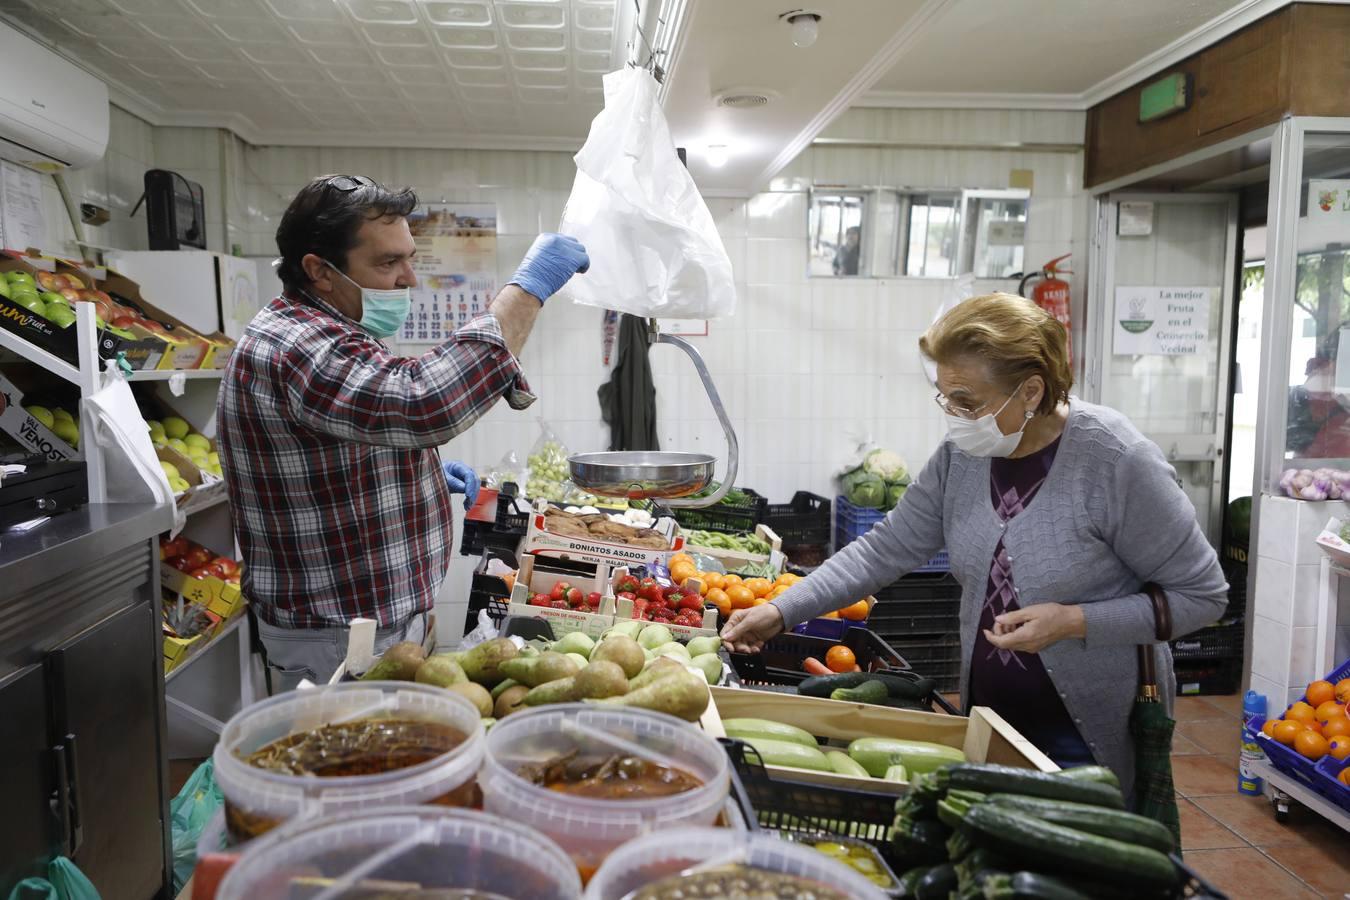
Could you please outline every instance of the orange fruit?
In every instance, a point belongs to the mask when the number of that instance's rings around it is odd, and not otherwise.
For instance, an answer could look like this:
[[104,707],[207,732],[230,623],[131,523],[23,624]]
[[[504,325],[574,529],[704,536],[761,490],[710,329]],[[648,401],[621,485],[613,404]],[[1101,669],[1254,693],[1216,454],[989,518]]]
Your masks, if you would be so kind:
[[1316,706],[1314,713],[1317,721],[1324,724],[1329,721],[1335,719],[1346,718],[1346,708],[1334,700],[1328,700]]
[[779,585],[770,590],[765,599],[770,600],[775,599],[788,591],[789,586],[783,585]]
[[754,604],[755,597],[752,591],[741,584],[735,584],[728,588],[725,592],[729,598],[732,609],[739,609],[748,608]]
[[703,578],[710,590],[715,589],[723,589],[725,584],[725,576],[714,572],[704,573]]
[[691,566],[695,565],[693,557],[686,553],[681,552],[670,556],[669,565],[673,572],[673,567],[678,564],[685,563]]
[[795,585],[801,581],[801,577],[790,573],[783,573],[777,578],[776,583],[782,585]]
[[1315,708],[1303,701],[1298,701],[1292,704],[1283,717],[1287,720],[1308,723],[1312,722],[1316,720]]
[[1334,700],[1336,695],[1335,686],[1330,682],[1323,680],[1317,680],[1308,685],[1305,695],[1307,702],[1315,708],[1326,702]]
[[840,616],[845,619],[852,621],[861,621],[867,618],[869,611],[869,606],[865,599],[838,610]]
[[840,617],[837,611],[831,611],[821,615],[819,618],[830,619],[838,620]]
[[1342,770],[1338,777],[1340,782],[1350,788],[1350,766],[1349,766]]
[[1274,727],[1281,721],[1277,719],[1268,719],[1261,728],[1262,733],[1268,737],[1273,738]]
[[1272,731],[1272,737],[1278,742],[1287,746],[1293,746],[1298,735],[1308,729],[1301,722],[1290,720],[1280,720]]
[[829,649],[826,655],[825,664],[832,671],[838,673],[852,671],[857,663],[853,651],[844,645],[835,645]]
[[1337,701],[1346,705],[1350,705],[1350,678],[1345,678],[1338,681],[1334,686],[1334,696]]
[[1306,730],[1312,731],[1320,735],[1323,733],[1323,726],[1316,720],[1305,722],[1301,722]]
[[730,617],[732,610],[731,602],[727,593],[719,588],[713,588],[708,591],[706,598],[707,601],[717,608],[723,617]]
[[773,584],[768,579],[762,578],[751,578],[744,582],[745,586],[751,590],[756,597],[763,597],[767,595],[772,588]]
[[1320,760],[1330,750],[1326,739],[1312,730],[1305,729],[1296,736],[1294,746],[1296,751],[1308,759],[1315,761]]
[[687,579],[698,574],[698,571],[692,562],[681,561],[672,565],[670,569],[670,575],[673,582],[680,584]]
[[1337,736],[1332,738],[1328,743],[1328,751],[1333,758],[1339,761],[1345,760],[1350,757],[1350,736]]
[[724,589],[734,585],[738,585],[743,583],[743,580],[741,576],[734,574],[729,574],[724,577]]
[[752,605],[755,606],[760,606],[769,603],[769,599],[767,597],[758,597],[754,599]]
[[1345,737],[1350,738],[1350,716],[1346,716],[1338,719],[1332,719],[1323,724],[1321,728],[1322,734],[1329,739],[1336,737]]

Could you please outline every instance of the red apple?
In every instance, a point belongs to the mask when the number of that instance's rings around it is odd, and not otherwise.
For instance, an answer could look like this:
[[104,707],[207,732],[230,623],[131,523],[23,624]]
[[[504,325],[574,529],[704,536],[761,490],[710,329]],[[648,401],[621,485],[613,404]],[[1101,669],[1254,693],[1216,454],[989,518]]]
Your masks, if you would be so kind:
[[82,279],[72,274],[66,274],[59,277],[64,279],[70,287],[77,289],[83,289],[85,286]]
[[58,292],[69,302],[73,303],[80,300],[79,293],[76,289],[65,287],[58,290]]
[[165,558],[182,556],[189,548],[188,542],[181,535],[170,540],[162,540],[161,545],[165,553]]
[[226,583],[238,587],[241,583],[241,576],[238,574],[228,576],[224,579]]
[[69,286],[67,281],[62,277],[50,272],[40,271],[35,276],[35,280],[43,291],[54,292],[59,292],[61,289]]
[[108,304],[110,307],[114,302],[109,294],[101,290],[95,289],[91,289],[87,292],[93,295],[93,299]]
[[184,556],[178,556],[167,560],[168,564],[181,572],[187,573],[191,571],[194,567],[190,565],[188,559]]
[[122,329],[128,329],[135,325],[135,321],[131,316],[123,314],[118,314],[108,322],[114,327]]
[[184,559],[190,563],[190,568],[195,569],[204,567],[212,560],[213,556],[209,551],[202,547],[197,546],[192,548],[184,555]]
[[216,576],[216,573],[210,568],[206,566],[193,569],[189,572],[189,576],[195,579],[203,579]]
[[112,305],[110,302],[100,299],[93,300],[96,307],[98,317],[107,322],[111,320],[112,316]]
[[218,556],[212,561],[211,565],[220,567],[223,573],[222,577],[231,575],[237,573],[239,570],[238,564],[232,559],[222,556]]

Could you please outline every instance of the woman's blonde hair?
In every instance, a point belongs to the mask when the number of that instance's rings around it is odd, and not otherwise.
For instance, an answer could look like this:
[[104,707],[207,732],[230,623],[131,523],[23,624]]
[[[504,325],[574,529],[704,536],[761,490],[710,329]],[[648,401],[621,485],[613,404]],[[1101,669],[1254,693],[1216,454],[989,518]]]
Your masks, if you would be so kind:
[[1037,410],[1041,414],[1049,414],[1062,402],[1066,402],[1073,383],[1066,328],[1057,320],[1028,299],[1005,293],[993,293],[968,299],[955,307],[935,323],[919,340],[920,350],[936,363],[947,365],[964,358],[978,360],[986,364],[995,382],[1010,392],[1033,375],[1039,375],[1045,383],[1045,390]]

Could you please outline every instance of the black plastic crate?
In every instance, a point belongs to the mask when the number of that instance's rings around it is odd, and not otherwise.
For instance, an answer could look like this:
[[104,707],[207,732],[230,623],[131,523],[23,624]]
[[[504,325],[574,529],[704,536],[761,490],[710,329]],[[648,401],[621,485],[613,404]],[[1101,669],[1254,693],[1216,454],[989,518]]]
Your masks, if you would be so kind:
[[946,633],[925,635],[910,633],[883,635],[909,663],[913,671],[934,681],[937,692],[948,693],[959,690],[961,671],[961,650],[959,634],[954,629]]
[[731,656],[733,667],[742,683],[748,685],[796,685],[808,677],[802,667],[806,658],[813,657],[822,662],[829,649],[837,644],[843,644],[853,651],[859,667],[865,671],[885,669],[909,670],[910,664],[875,633],[865,628],[853,627],[848,629],[841,641],[807,635],[787,633],[774,637],[756,654],[735,654]]
[[1206,627],[1171,641],[1173,660],[1204,659],[1242,659],[1245,634],[1245,624],[1242,617],[1237,618]]
[[762,522],[780,537],[784,545],[828,545],[831,538],[832,509],[830,499],[806,491],[797,491],[790,502],[777,504],[769,503],[765,505]]
[[519,494],[519,488],[515,483],[507,482],[501,487],[496,508],[496,516],[493,525],[494,530],[503,534],[512,534],[522,536],[527,532],[530,513],[517,511],[514,500]]
[[1243,663],[1240,657],[1233,659],[1211,658],[1173,660],[1177,696],[1226,695],[1236,693],[1241,683]]
[[672,516],[683,529],[689,530],[710,531],[729,534],[753,533],[762,519],[767,500],[751,489],[742,487],[736,489],[747,495],[746,503],[739,505],[730,505],[723,503],[703,508],[667,508],[657,503],[651,504],[650,509],[654,516]]
[[903,636],[952,632],[959,628],[961,585],[948,573],[923,573],[908,575],[875,593],[877,602],[868,617],[868,627],[884,635]]

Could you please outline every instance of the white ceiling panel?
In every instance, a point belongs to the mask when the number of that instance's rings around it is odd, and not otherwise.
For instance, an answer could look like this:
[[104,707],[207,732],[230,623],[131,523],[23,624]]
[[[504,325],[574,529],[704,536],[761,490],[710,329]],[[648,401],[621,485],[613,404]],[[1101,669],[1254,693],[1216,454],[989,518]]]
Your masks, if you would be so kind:
[[[346,109],[346,115],[309,136],[316,144],[369,143],[372,130],[411,129],[410,141],[419,144],[489,146],[496,135],[522,137],[521,146],[578,146],[603,103],[599,78],[626,55],[616,33],[628,34],[635,12],[625,0],[443,0],[0,0],[0,16],[46,38],[56,49],[111,81],[116,94],[139,103],[163,124],[206,124],[218,112],[220,124],[257,143],[304,143],[309,111]],[[418,111],[425,104],[434,114],[419,122]]]

